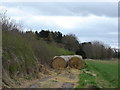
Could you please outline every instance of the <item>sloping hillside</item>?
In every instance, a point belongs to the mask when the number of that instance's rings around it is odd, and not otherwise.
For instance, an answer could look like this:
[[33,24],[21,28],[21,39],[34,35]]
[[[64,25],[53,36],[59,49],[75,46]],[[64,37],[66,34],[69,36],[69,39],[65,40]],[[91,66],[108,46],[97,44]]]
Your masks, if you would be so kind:
[[32,77],[36,75],[37,73],[41,71],[41,67],[40,64],[44,65],[46,67],[50,67],[51,59],[56,55],[60,55],[75,54],[72,52],[70,52],[66,50],[63,48],[58,47],[55,43],[48,43],[40,39],[41,40],[37,40],[36,37],[37,36],[33,33],[23,33],[16,30],[11,30],[13,31],[7,30],[3,30],[2,35],[3,33],[3,54],[2,58],[3,68],[2,67],[3,73],[3,84],[7,85],[12,87],[14,82],[15,81],[16,81],[19,76],[19,78],[21,77],[25,78],[29,76],[28,75]]

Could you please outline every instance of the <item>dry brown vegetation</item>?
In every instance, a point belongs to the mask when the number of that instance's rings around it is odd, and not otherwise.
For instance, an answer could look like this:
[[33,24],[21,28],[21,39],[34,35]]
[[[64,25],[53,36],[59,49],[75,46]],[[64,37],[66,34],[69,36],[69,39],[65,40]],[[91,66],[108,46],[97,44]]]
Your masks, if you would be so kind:
[[18,87],[23,88],[75,88],[77,85],[78,80],[79,80],[77,76],[79,75],[79,71],[80,70],[71,68],[67,68],[63,70],[57,70],[57,71],[53,69],[52,70],[48,69],[49,74],[45,74],[39,73],[39,77],[40,76],[42,77],[37,79],[31,80],[25,80],[19,79],[21,80],[20,82],[21,84],[16,87],[20,88]]

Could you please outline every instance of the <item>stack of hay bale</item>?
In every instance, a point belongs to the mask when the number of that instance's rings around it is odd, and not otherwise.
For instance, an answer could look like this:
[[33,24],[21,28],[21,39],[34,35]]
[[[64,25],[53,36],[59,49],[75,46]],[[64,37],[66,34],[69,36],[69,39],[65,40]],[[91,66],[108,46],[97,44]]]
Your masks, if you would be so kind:
[[77,55],[70,55],[66,56],[55,56],[53,59],[52,63],[52,67],[56,69],[63,69],[67,67],[68,66],[72,68],[80,69],[83,68],[84,64],[82,57],[83,56]]

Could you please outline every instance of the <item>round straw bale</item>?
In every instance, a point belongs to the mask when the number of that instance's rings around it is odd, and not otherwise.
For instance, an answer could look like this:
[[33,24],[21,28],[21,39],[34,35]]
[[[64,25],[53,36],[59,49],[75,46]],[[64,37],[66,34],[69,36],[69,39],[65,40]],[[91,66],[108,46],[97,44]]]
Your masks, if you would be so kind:
[[72,68],[80,69],[83,68],[84,64],[84,63],[81,56],[77,55],[75,55],[68,61],[68,65]]
[[55,69],[62,69],[66,68],[67,64],[67,63],[62,57],[56,56],[53,58],[52,65],[52,67]]

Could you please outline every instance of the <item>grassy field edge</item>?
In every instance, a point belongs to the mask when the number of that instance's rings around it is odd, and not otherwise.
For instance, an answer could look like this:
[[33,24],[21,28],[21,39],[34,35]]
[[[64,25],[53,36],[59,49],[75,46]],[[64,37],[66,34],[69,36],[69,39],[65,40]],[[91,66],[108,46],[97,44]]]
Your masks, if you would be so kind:
[[117,88],[118,86],[118,61],[116,60],[110,60],[112,61],[104,60],[106,61],[100,60],[91,60],[87,59],[86,61],[85,59],[85,65],[84,69],[80,70],[80,72],[79,79],[80,79],[78,83],[80,84],[75,88],[85,88],[90,87],[94,86],[92,87],[107,88]]

